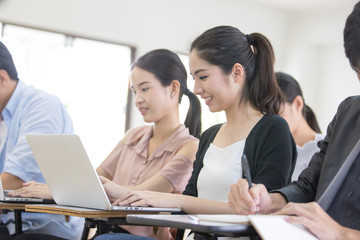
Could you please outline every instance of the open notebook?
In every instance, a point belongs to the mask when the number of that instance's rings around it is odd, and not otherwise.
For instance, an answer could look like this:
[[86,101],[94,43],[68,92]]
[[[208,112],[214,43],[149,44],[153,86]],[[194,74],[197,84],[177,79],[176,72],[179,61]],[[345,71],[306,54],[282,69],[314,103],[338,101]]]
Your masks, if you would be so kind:
[[286,240],[290,239],[295,240],[316,240],[317,238],[307,230],[304,226],[288,223],[284,218],[284,216],[278,215],[250,215],[249,220],[252,225],[256,230],[263,240]]

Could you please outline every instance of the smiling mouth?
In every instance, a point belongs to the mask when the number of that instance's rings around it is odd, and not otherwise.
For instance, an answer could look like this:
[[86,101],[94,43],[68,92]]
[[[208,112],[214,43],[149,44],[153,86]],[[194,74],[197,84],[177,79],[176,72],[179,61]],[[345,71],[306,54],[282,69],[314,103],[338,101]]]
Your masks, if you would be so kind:
[[211,95],[210,97],[204,98],[206,104],[210,104],[209,103],[213,98]]

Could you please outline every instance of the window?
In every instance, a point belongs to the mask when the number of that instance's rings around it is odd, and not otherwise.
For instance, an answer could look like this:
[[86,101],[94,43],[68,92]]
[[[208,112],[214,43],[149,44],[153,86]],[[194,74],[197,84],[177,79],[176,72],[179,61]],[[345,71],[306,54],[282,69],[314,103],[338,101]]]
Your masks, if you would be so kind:
[[63,34],[37,30],[5,24],[4,23],[2,40],[12,54],[21,80],[28,84],[58,96],[66,106],[73,120],[75,131],[81,138],[94,167],[100,164],[124,135],[125,129],[128,83],[128,75],[131,62],[132,48],[127,46],[86,39],[77,37],[70,37]]

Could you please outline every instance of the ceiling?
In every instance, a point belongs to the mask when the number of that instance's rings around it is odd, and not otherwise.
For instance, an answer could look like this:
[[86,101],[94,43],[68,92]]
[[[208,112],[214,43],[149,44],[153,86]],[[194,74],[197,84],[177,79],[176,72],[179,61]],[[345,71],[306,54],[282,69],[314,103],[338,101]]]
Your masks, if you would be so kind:
[[252,0],[253,2],[257,2],[261,4],[266,5],[284,10],[297,11],[301,11],[322,10],[328,10],[342,8],[348,8],[353,6],[359,1],[357,0]]

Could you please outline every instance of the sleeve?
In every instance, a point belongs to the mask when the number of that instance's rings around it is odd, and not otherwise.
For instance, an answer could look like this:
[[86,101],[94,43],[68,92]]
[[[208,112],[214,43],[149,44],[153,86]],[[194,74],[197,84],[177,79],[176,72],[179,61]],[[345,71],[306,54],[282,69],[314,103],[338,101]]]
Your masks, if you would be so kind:
[[254,163],[253,170],[251,165],[253,183],[261,183],[265,185],[268,191],[286,186],[290,183],[297,156],[296,146],[286,121],[280,117],[276,116],[272,122],[265,123],[266,126],[262,129],[258,129],[260,134],[256,137],[260,142],[254,156],[253,155]]
[[195,151],[191,160],[182,155],[176,154],[178,155],[173,156],[171,159],[158,173],[166,178],[171,182],[175,189],[175,192],[180,193],[182,193],[190,177],[192,170],[192,165],[193,161],[195,158]]
[[28,134],[52,134],[73,133],[72,122],[64,107],[58,98],[50,95],[46,95],[34,99],[30,99],[22,108],[18,109],[19,113],[18,126],[18,134],[15,136],[8,136],[9,145],[14,147],[8,150],[6,157],[3,171],[16,176],[26,182],[31,180],[35,180],[40,182],[44,182],[44,179],[36,162],[31,150],[25,137]]
[[333,119],[328,126],[327,130],[327,134],[323,140],[318,142],[318,146],[320,150],[312,156],[311,160],[308,167],[302,171],[297,181],[292,182],[290,185],[284,188],[275,191],[280,193],[290,202],[307,202],[314,201],[316,196],[317,188],[324,159],[333,130],[333,129],[336,124],[337,119],[343,105],[346,100],[344,100],[339,106],[336,114]]

